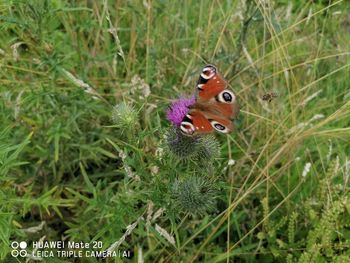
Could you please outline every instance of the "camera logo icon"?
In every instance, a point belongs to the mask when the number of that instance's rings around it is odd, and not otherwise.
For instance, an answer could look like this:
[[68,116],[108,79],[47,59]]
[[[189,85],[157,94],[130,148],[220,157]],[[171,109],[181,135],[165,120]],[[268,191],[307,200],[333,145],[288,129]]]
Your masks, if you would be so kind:
[[11,255],[14,257],[18,257],[18,256],[22,257],[26,257],[27,255],[27,251],[25,250],[27,247],[27,242],[23,241],[20,242],[14,241],[12,242],[11,243],[11,247],[13,250],[11,251]]

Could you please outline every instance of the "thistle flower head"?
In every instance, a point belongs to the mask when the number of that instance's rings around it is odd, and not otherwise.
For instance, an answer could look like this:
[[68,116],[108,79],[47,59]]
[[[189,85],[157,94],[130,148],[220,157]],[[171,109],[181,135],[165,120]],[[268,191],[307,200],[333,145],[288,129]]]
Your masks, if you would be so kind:
[[173,102],[169,109],[167,111],[167,119],[176,126],[180,126],[181,122],[189,110],[189,107],[195,103],[195,97],[193,96],[190,98],[185,98],[183,97],[178,99],[177,101]]
[[174,183],[172,187],[172,196],[175,202],[176,210],[193,215],[203,215],[214,210],[216,206],[217,189],[214,186],[207,178],[199,177],[190,177],[181,181],[177,180]]

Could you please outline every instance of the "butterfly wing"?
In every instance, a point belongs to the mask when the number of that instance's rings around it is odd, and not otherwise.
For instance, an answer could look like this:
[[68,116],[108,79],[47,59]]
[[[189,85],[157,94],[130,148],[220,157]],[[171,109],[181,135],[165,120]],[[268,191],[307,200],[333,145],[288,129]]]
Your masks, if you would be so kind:
[[217,70],[216,66],[208,65],[204,67],[197,83],[197,88],[196,101],[201,104],[205,104],[213,108],[220,109],[221,113],[227,118],[231,119],[235,119],[239,112],[239,107],[236,101],[236,97],[234,93],[229,89],[227,89],[227,84],[225,80]]
[[236,97],[232,91],[226,88],[227,84],[226,82],[217,71],[216,67],[212,65],[208,65],[203,68],[197,83],[196,104],[192,105],[190,110],[183,120],[180,127],[185,134],[191,135],[199,133],[209,133],[215,130],[222,133],[229,133],[233,128],[232,120],[236,118],[239,112],[239,107],[236,101]]
[[191,109],[181,122],[180,128],[183,133],[188,135],[192,135],[196,133],[209,133],[213,131],[213,128],[210,122],[206,116],[200,110],[196,109]]
[[208,65],[203,68],[203,69],[199,77],[196,88],[197,88],[197,101],[208,101],[212,99],[225,89],[227,85],[226,81],[225,81],[217,71],[216,67],[212,65]]
[[202,111],[196,108],[190,110],[181,123],[180,128],[183,133],[189,135],[210,133],[215,130],[222,133],[228,133],[233,129],[232,125],[232,121],[215,114],[213,114],[209,111]]

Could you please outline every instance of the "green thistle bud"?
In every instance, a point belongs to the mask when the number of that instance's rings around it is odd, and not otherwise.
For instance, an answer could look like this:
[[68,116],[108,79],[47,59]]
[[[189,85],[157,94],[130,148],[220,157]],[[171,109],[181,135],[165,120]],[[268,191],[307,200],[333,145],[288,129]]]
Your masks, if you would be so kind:
[[216,138],[212,135],[203,135],[189,136],[183,135],[177,128],[173,128],[168,131],[166,136],[167,148],[172,155],[182,160],[194,160],[208,164],[212,160],[218,157],[220,152],[220,146]]
[[174,200],[175,209],[184,213],[188,213],[192,215],[203,215],[216,209],[216,196],[217,190],[210,181],[203,177],[189,177],[182,181],[176,180],[175,181],[172,187],[172,196]]
[[137,117],[138,119],[138,115],[137,113],[133,107],[124,102],[115,105],[112,112],[112,119],[113,123],[119,127],[124,128],[136,127],[134,125],[138,122]]
[[209,160],[213,160],[218,157],[219,157],[220,151],[220,145],[218,141],[215,137],[215,136],[210,134],[210,135],[201,136],[199,139],[199,143],[197,145],[197,158],[202,161],[204,162],[208,162]]
[[195,147],[192,147],[198,143],[198,137],[196,136],[191,137],[183,135],[179,130],[175,128],[172,128],[167,132],[166,137],[167,147],[171,154],[179,158],[180,159],[189,159],[195,155],[196,151]]

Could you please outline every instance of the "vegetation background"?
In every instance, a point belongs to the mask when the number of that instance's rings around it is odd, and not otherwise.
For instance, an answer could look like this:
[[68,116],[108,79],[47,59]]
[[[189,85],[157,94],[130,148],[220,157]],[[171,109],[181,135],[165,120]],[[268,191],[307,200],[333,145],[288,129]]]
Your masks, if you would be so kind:
[[[111,1],[5,0],[0,2],[0,261],[5,262],[25,262],[11,257],[10,243],[14,240],[36,241],[43,240],[103,241],[103,250],[132,250],[132,258],[107,258],[110,262],[350,262],[350,217],[349,213],[350,137],[350,2],[346,0],[330,1],[249,0],[245,1]],[[181,137],[166,119],[165,111],[174,99],[192,94],[200,71],[207,62],[217,66],[237,95],[242,110],[234,132],[226,136],[215,135],[192,138]],[[97,262],[97,259],[49,258],[40,262]],[[274,91],[279,96],[270,102],[262,100],[263,95]],[[36,261],[35,257],[28,257],[26,261]]]

